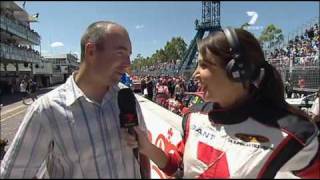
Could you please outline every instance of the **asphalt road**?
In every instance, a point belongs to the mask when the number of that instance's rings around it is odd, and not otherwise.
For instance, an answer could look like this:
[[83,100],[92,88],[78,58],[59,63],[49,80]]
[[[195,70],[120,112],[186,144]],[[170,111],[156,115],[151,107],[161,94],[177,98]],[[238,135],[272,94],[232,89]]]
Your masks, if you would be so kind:
[[[12,142],[17,132],[26,112],[29,105],[24,104],[21,100],[21,98],[19,94],[15,95],[17,96],[6,96],[1,98],[5,101],[0,102],[5,104],[1,107],[0,116],[0,135],[1,139],[8,140],[8,144],[5,148],[6,151]],[[60,85],[58,85],[51,87],[42,89],[38,91],[37,95],[40,96],[50,91],[59,86]],[[33,100],[29,99],[25,101],[28,102],[33,102],[31,101]]]

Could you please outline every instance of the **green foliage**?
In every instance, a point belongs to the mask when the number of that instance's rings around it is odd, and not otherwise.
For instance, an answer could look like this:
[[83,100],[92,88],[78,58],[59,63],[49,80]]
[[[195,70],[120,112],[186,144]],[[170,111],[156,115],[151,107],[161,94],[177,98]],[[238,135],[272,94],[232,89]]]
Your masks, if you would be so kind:
[[269,46],[272,46],[280,44],[284,39],[284,37],[281,29],[277,27],[273,24],[270,24],[263,30],[259,38],[260,42],[267,43],[265,44],[269,44]]
[[183,39],[184,38],[178,37],[173,37],[171,40],[166,43],[164,47],[158,50],[149,57],[145,58],[140,54],[139,54],[135,57],[131,66],[133,70],[139,70],[144,67],[149,67],[157,63],[172,62],[178,60],[176,59],[181,59],[187,48],[187,45]]

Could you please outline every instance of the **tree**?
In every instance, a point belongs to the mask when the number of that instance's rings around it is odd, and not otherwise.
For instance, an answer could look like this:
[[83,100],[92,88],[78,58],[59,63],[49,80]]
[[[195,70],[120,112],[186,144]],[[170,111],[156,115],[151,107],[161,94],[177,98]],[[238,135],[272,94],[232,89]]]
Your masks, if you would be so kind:
[[135,59],[134,57],[134,59],[131,66],[132,70],[138,70],[139,68],[139,70],[143,67],[144,59],[145,59],[140,53],[138,54],[137,55]]
[[158,50],[156,50],[156,52],[152,54],[150,58],[149,57],[145,58],[140,54],[137,54],[137,57],[133,59],[132,66],[131,65],[132,70],[140,70],[143,68],[152,66],[155,64],[166,62],[171,62],[172,60],[176,61],[177,59],[181,59],[187,48],[187,45],[183,39],[184,38],[178,37],[174,37],[169,41],[168,41],[164,47]]
[[184,38],[178,37],[176,39],[176,46],[175,46],[178,52],[178,59],[182,59],[182,57],[186,51],[187,49],[187,45],[183,39]]
[[160,62],[167,62],[168,60],[168,55],[166,51],[162,49],[161,48],[158,52],[157,57],[158,58]]
[[270,24],[263,30],[259,38],[259,39],[262,43],[267,45],[269,48],[275,45],[280,45],[281,42],[283,42],[284,38],[283,34],[281,29],[276,27],[274,24]]
[[167,61],[178,60],[176,59],[181,59],[183,54],[184,54],[187,48],[187,45],[184,40],[180,37],[173,37],[170,42],[167,42],[164,48],[164,50],[167,56]]

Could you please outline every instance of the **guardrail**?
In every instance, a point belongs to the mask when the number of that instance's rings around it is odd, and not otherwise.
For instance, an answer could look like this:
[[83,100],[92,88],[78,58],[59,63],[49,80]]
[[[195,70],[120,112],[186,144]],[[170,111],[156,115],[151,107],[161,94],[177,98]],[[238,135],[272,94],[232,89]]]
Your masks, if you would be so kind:
[[18,47],[14,46],[10,46],[6,44],[2,43],[0,43],[0,55],[1,59],[16,60],[26,62],[40,62],[41,58],[40,55],[32,51],[28,51],[27,49],[22,49]]
[[6,17],[7,16],[1,15],[0,16],[0,24],[1,24],[0,28],[4,30],[14,34],[35,44],[38,45],[40,44],[40,36],[35,32],[34,32],[30,29],[24,26],[19,24],[13,20]]
[[[302,63],[295,63],[299,61],[300,61],[301,57],[289,58],[291,59],[287,58],[281,59],[282,58],[274,59],[269,59],[268,62],[277,69],[277,70],[281,75],[282,79],[284,82],[290,79],[291,83],[291,84],[296,90],[297,91],[313,92],[317,90],[320,86],[320,76],[319,74],[320,70],[319,57],[311,56],[303,57],[303,59],[308,61]],[[302,79],[304,80],[304,88],[299,87],[299,80],[303,80]]]

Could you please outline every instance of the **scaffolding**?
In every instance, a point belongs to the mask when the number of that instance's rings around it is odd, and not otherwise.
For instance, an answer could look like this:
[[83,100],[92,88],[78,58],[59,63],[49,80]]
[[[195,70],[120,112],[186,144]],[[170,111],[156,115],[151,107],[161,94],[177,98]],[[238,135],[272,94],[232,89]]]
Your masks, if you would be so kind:
[[175,71],[175,75],[179,75],[183,74],[188,80],[195,69],[197,65],[197,42],[198,40],[203,38],[206,32],[213,32],[221,29],[220,20],[220,2],[218,1],[202,1],[202,18],[200,24],[197,19],[195,22],[195,28],[197,32],[195,36],[183,57],[181,62],[178,66],[178,67]]

